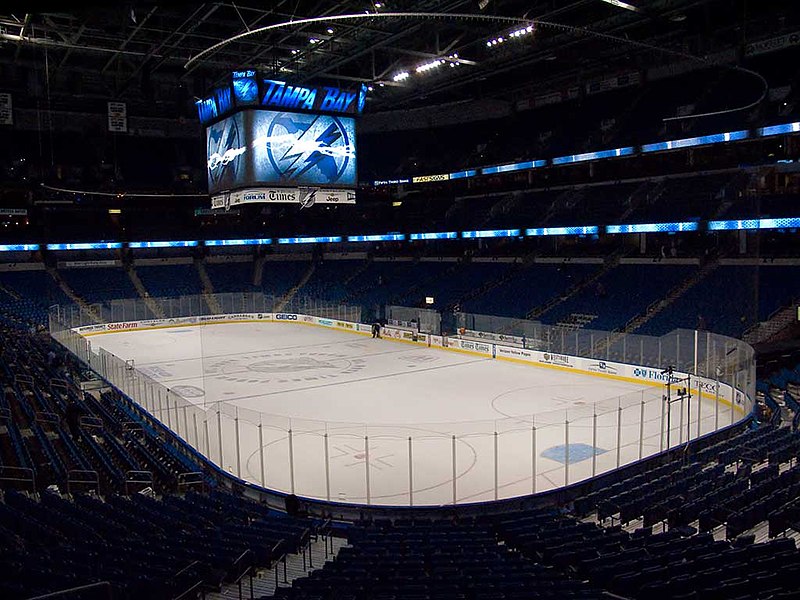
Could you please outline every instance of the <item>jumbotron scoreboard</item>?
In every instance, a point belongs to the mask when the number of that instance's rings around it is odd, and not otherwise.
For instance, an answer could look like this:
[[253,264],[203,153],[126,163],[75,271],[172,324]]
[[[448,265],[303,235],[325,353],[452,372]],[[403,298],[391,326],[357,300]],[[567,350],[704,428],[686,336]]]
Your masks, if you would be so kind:
[[355,204],[355,187],[357,183],[355,117],[363,113],[367,89],[363,84],[358,91],[325,86],[306,86],[260,77],[255,70],[234,71],[229,84],[214,90],[213,94],[196,102],[200,121],[205,127],[208,185],[213,208],[227,208],[249,203],[298,203],[303,207],[319,204]]

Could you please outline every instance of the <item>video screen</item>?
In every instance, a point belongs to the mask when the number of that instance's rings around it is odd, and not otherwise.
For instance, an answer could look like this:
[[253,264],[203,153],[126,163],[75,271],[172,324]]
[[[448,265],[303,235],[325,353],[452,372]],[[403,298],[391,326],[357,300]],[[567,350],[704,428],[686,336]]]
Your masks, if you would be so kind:
[[206,132],[208,185],[210,193],[244,186],[249,184],[251,178],[247,172],[247,152],[249,144],[244,122],[245,113],[241,112],[229,117],[208,127]]
[[312,186],[328,186],[351,187],[357,184],[356,163],[355,122],[352,118],[313,114],[259,110],[241,111],[209,127],[206,135],[209,194],[253,185]]

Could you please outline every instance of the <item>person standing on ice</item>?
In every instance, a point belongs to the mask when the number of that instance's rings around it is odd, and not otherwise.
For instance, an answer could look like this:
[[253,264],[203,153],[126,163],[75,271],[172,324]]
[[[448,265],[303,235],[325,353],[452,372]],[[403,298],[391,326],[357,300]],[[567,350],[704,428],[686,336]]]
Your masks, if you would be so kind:
[[372,337],[373,339],[377,338],[381,338],[380,331],[380,323],[377,321],[375,321],[372,326]]

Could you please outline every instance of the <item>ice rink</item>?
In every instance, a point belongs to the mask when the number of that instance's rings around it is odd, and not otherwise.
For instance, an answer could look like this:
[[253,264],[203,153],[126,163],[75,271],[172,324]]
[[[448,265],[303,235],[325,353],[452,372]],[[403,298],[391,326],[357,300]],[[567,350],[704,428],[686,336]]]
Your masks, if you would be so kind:
[[[426,505],[471,502],[523,495],[572,483],[658,451],[662,442],[662,387],[580,374],[365,336],[322,327],[273,322],[220,324],[111,333],[90,337],[91,345],[135,363],[135,368],[193,404],[206,409],[201,425],[185,426],[184,438],[219,465],[251,482],[302,496],[348,502],[401,505]],[[671,443],[714,429],[716,408],[712,399],[672,406]]]

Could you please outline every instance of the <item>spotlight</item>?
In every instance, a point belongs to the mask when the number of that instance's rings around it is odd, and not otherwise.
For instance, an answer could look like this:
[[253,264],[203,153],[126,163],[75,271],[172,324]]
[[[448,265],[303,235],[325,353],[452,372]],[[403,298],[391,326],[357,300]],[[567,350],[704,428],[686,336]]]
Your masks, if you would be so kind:
[[394,75],[392,79],[395,82],[403,81],[409,77],[409,73],[405,71],[403,71]]
[[504,36],[500,36],[487,41],[487,47],[495,46],[509,40],[519,38],[534,32],[534,25],[530,25],[512,31],[511,31]]
[[329,28],[326,30],[329,35],[332,35],[334,32],[333,28]]

